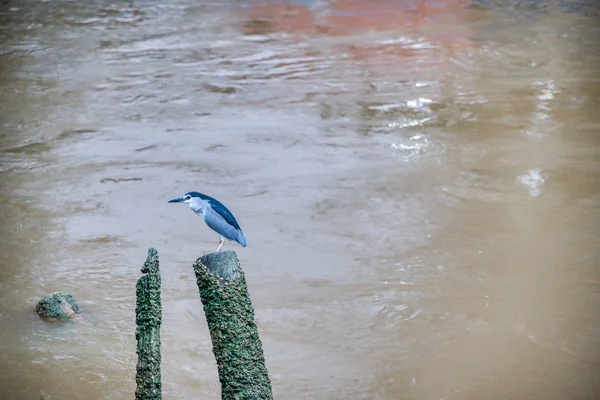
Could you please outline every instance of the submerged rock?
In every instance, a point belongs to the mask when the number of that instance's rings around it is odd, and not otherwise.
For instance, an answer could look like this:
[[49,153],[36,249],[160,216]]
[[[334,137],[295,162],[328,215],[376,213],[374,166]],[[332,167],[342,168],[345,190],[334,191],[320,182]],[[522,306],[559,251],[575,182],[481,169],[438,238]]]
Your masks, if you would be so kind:
[[69,319],[74,318],[77,314],[81,314],[81,310],[71,295],[65,292],[54,292],[56,293],[49,294],[43,297],[36,306],[36,311],[39,315],[52,318],[63,319]]

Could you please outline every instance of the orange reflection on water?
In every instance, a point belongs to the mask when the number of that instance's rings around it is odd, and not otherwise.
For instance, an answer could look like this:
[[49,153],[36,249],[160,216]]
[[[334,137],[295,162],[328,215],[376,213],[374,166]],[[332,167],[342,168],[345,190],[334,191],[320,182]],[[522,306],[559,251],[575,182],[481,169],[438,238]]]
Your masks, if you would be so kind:
[[362,0],[337,0],[315,8],[313,1],[289,1],[274,0],[253,2],[242,17],[245,22],[243,32],[247,34],[263,34],[284,33],[293,40],[303,41],[310,36],[325,36],[336,38],[336,47],[346,60],[367,61],[375,60],[380,65],[396,65],[398,58],[407,58],[446,70],[452,68],[448,50],[468,50],[474,47],[468,25],[475,18],[482,18],[478,13],[467,8],[465,0],[415,0],[411,1],[381,0],[371,2]]
[[244,33],[285,32],[291,34],[315,33],[331,36],[349,36],[367,32],[400,31],[410,37],[420,37],[451,48],[471,48],[472,44],[465,26],[467,20],[473,17],[473,12],[464,8],[468,3],[464,0],[417,0],[413,1],[383,0],[372,2],[361,0],[338,0],[320,8],[313,7],[313,2],[309,1],[284,2],[280,1],[260,1],[251,6],[245,16],[247,21]]
[[[351,42],[340,43],[340,50],[346,53],[349,59],[361,60],[404,57],[411,58],[427,57],[431,63],[432,56],[438,60],[433,62],[444,67],[448,62],[448,58],[441,50],[448,49],[468,50],[474,48],[466,22],[475,16],[474,12],[467,9],[465,0],[416,0],[412,1],[380,0],[371,2],[360,0],[338,0],[321,7],[313,7],[312,1],[266,1],[256,2],[244,16],[245,22],[244,32],[248,34],[264,34],[278,32],[283,32],[300,40],[307,34],[322,35],[351,38]],[[389,40],[380,40],[374,43],[369,41],[367,36],[356,40],[350,37],[370,32],[387,32],[393,35]]]

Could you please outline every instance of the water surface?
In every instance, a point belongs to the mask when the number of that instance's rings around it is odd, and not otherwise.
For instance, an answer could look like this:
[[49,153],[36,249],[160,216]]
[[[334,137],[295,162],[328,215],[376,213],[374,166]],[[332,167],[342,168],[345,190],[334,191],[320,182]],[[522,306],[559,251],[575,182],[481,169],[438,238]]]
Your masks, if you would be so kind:
[[[197,257],[216,248],[219,238],[185,207],[165,203],[169,199],[194,189],[218,198],[234,212],[248,239],[248,248],[225,245],[237,251],[247,277],[276,399],[596,399],[599,393],[600,307],[598,222],[600,217],[599,10],[585,3],[475,3],[449,1],[313,2],[80,1],[24,1],[0,4],[0,172],[0,230],[0,392],[3,399],[32,399],[44,394],[63,399],[130,399],[135,389],[135,284],[149,246],[158,247],[163,278],[163,386],[165,399],[212,399],[220,397],[217,370],[191,264]],[[71,292],[85,312],[80,322],[62,325],[43,322],[33,311],[38,298],[57,289]]]

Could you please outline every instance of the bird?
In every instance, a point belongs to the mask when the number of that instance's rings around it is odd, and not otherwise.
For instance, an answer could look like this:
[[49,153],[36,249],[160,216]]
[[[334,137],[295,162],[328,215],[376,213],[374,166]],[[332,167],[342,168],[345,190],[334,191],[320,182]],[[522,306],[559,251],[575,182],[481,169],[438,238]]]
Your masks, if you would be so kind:
[[219,245],[216,252],[220,251],[225,241],[224,238],[239,243],[244,249],[247,245],[246,238],[236,219],[226,206],[214,198],[195,191],[191,191],[180,197],[169,200],[168,203],[186,203],[194,213],[203,217],[205,223],[214,231],[219,234]]

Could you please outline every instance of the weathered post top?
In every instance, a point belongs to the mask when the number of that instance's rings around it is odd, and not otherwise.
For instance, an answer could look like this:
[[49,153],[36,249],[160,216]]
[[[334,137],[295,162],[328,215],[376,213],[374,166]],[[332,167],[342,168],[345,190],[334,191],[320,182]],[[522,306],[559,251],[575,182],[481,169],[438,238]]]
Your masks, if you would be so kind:
[[233,280],[238,277],[238,270],[240,270],[237,255],[233,250],[226,250],[225,251],[209,253],[202,256],[197,260],[208,269],[208,271],[217,276],[224,279]]

